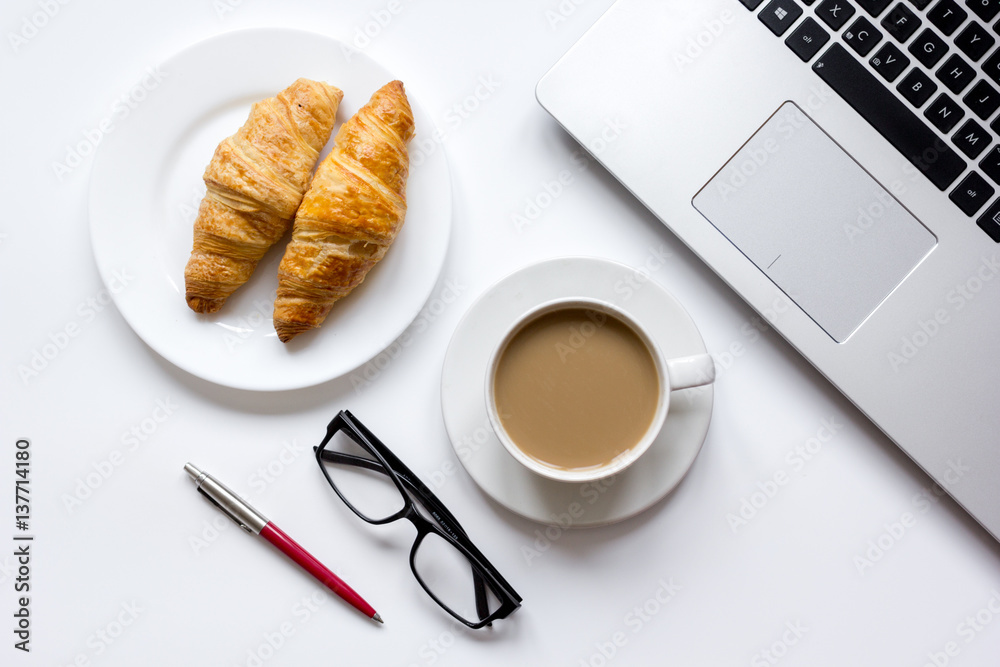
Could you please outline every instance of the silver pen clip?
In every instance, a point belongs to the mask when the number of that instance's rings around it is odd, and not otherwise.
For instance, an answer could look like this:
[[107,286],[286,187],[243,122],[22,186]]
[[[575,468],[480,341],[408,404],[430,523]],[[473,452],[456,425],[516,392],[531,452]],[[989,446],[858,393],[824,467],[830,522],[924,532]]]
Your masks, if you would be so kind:
[[261,514],[245,501],[213,477],[201,471],[189,462],[184,467],[197,484],[197,490],[227,516],[249,533],[256,535],[267,525],[268,519]]
[[220,511],[231,519],[241,528],[250,534],[255,534],[237,515],[228,508],[219,502],[208,493],[200,486],[197,489],[207,500],[217,507]]

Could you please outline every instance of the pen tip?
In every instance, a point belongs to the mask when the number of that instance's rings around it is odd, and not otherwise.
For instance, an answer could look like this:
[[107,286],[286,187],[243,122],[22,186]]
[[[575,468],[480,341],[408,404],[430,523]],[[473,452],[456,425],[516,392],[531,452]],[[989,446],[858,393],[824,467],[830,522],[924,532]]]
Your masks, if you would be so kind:
[[380,615],[376,613],[372,616],[372,620],[374,620],[378,622],[379,623],[384,624],[384,622]]
[[185,463],[184,470],[194,479],[198,479],[196,478],[201,475],[201,471],[192,464],[190,463]]

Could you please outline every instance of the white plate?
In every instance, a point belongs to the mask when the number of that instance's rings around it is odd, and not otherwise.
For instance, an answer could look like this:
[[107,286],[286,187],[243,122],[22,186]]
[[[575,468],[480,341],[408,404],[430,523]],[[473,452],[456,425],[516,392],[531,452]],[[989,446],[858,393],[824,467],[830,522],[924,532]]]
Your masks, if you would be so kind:
[[714,394],[712,385],[673,392],[667,418],[660,434],[641,459],[621,473],[599,482],[565,483],[541,477],[521,466],[504,448],[491,429],[485,402],[485,380],[489,356],[511,325],[528,310],[553,299],[569,297],[590,297],[610,302],[639,322],[656,340],[667,359],[704,353],[706,349],[698,328],[679,302],[657,283],[625,265],[601,259],[571,257],[546,261],[518,271],[495,284],[473,304],[458,326],[447,351],[442,374],[442,408],[446,429],[460,461],[482,490],[500,504],[526,518],[545,523],[579,527],[603,525],[631,517],[657,502],[677,486],[693,463],[705,439],[710,422]]
[[[185,305],[183,271],[191,250],[194,218],[205,189],[201,177],[218,143],[241,127],[253,102],[274,95],[300,77],[325,81],[344,90],[334,133],[380,87],[396,77],[369,58],[332,39],[312,33],[283,29],[255,29],[228,33],[194,45],[157,66],[144,94],[101,142],[94,161],[90,187],[90,218],[93,250],[100,273],[117,306],[135,333],[163,357],[194,375],[222,385],[251,390],[286,390],[314,385],[342,375],[368,361],[400,335],[419,313],[439,277],[447,249],[451,224],[451,183],[443,150],[418,155],[411,142],[411,168],[407,189],[408,211],[403,228],[386,256],[350,296],[338,303],[322,327],[283,344],[278,340],[271,319],[283,241],[271,248],[248,283],[237,291],[218,314],[198,316]],[[414,114],[417,137],[433,135],[435,125],[414,98],[419,89],[404,81]]]

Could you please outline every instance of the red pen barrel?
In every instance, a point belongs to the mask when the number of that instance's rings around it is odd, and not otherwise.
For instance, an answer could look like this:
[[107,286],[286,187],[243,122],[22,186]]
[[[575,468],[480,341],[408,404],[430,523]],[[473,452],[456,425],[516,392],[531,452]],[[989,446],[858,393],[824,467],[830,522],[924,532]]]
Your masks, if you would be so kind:
[[268,522],[259,534],[293,560],[310,574],[343,599],[370,618],[378,616],[375,609],[370,605],[355,591],[272,522]]

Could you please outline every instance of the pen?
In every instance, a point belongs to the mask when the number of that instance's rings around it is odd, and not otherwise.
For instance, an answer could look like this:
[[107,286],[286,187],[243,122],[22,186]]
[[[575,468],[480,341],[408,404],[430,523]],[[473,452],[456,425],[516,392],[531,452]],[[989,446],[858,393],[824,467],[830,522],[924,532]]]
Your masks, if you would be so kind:
[[245,501],[213,477],[200,470],[190,462],[183,467],[197,484],[197,490],[207,497],[218,509],[235,521],[238,525],[249,533],[263,537],[340,597],[370,618],[383,624],[381,616],[355,591],[296,542]]

